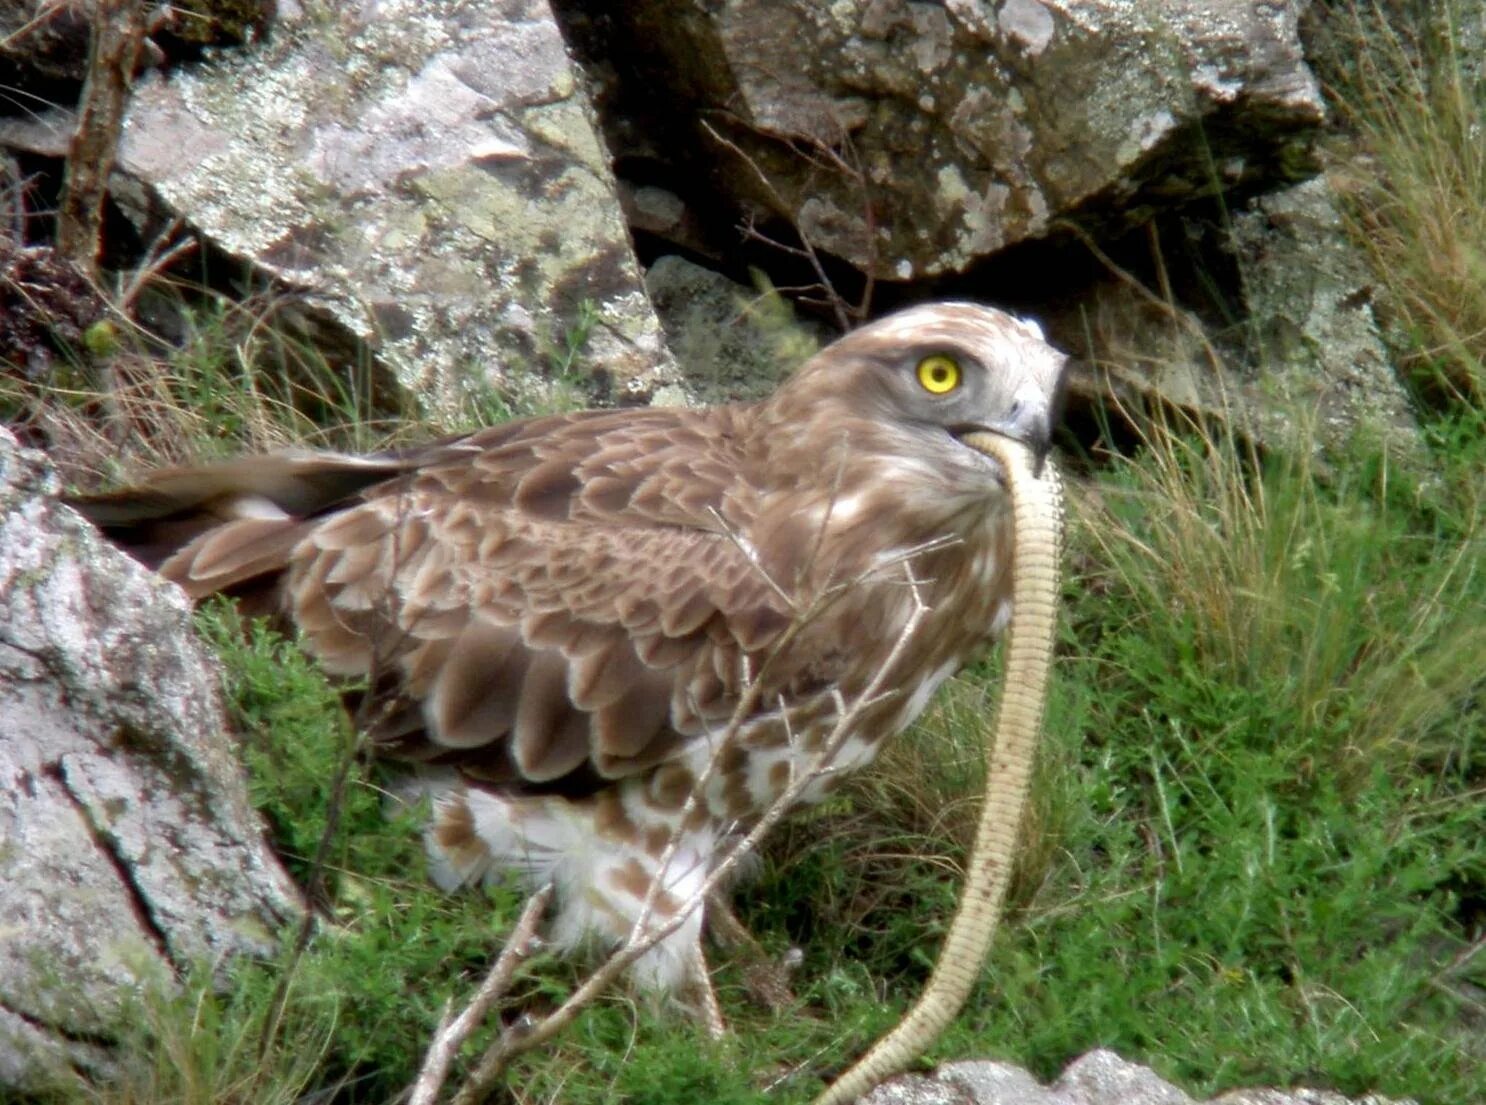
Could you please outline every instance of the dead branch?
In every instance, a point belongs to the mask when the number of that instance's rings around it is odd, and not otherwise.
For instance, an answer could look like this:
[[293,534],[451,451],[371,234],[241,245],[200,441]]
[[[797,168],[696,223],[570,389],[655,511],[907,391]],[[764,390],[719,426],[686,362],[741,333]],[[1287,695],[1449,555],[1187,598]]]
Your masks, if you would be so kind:
[[[1090,252],[1098,262],[1120,282],[1132,290],[1141,300],[1162,313],[1174,325],[1192,335],[1201,345],[1212,368],[1219,370],[1222,366],[1222,359],[1211,343],[1204,329],[1175,305],[1163,265],[1158,271],[1163,294],[1154,293],[1136,276],[1111,258],[1094,240],[1086,230],[1071,220],[1059,219],[1054,222],[1054,227],[1072,233]],[[1157,257],[1159,265],[1160,254],[1158,249]]]
[[426,1054],[407,1105],[435,1105],[452,1060],[468,1037],[483,1021],[492,1004],[505,994],[517,969],[534,947],[536,926],[553,895],[554,886],[548,883],[531,896],[498,959],[470,1002],[458,1016],[450,1019],[447,1011]]
[[[825,299],[809,299],[810,303],[831,308],[840,329],[845,332],[867,317],[875,285],[876,255],[875,220],[870,198],[865,195],[866,179],[859,166],[846,161],[826,143],[818,139],[811,139],[808,150],[802,151],[797,142],[785,136],[771,135],[785,140],[791,150],[814,166],[829,169],[854,181],[864,190],[863,202],[867,232],[866,252],[870,260],[865,273],[865,282],[860,302],[851,304],[837,291],[810,237],[796,221],[790,220],[802,245],[793,247],[758,231],[751,218],[741,228],[744,237],[761,243],[806,261],[816,275],[817,283],[807,290],[819,290]],[[736,143],[722,135],[710,122],[703,120],[701,125],[711,138],[742,161],[759,182],[776,210],[783,212],[792,210],[758,162]],[[855,151],[848,141],[847,145],[855,162]]]
[[150,244],[143,259],[120,289],[116,297],[116,309],[126,316],[131,315],[137,298],[147,287],[181,257],[196,250],[199,244],[196,238],[190,236],[175,238],[183,226],[183,221],[176,217],[156,235]]
[[57,250],[86,273],[94,276],[101,243],[102,215],[108,180],[116,158],[130,79],[137,63],[146,28],[143,0],[99,0],[96,8],[88,69],[76,129],[70,143],[58,217]]

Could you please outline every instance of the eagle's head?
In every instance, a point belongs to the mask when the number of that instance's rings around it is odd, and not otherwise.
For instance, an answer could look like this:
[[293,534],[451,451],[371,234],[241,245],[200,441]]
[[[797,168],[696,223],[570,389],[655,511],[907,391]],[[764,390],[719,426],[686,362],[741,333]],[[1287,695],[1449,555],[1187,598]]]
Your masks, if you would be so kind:
[[836,455],[876,463],[883,473],[919,481],[942,491],[973,493],[1001,485],[999,464],[964,442],[966,434],[985,430],[1021,441],[1032,449],[1040,463],[1047,453],[1062,393],[1066,357],[1046,342],[1038,326],[993,308],[965,302],[943,302],[908,308],[852,332],[804,364],[769,401],[778,416],[777,425],[794,427],[793,441],[777,444],[813,451],[823,464]]

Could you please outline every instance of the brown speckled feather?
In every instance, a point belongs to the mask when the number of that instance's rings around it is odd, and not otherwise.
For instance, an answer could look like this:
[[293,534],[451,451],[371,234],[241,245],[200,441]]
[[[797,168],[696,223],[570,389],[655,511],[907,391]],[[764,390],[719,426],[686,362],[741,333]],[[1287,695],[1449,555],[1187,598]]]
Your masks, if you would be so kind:
[[[586,779],[629,775],[665,758],[680,739],[725,721],[736,693],[742,655],[760,656],[789,622],[788,608],[728,534],[727,518],[744,518],[757,497],[748,475],[760,464],[746,444],[750,410],[725,408],[705,412],[650,410],[560,416],[497,427],[354,470],[380,478],[347,497],[345,459],[328,457],[322,474],[309,458],[297,458],[292,471],[262,472],[257,465],[286,467],[278,456],[207,470],[193,482],[176,472],[150,486],[156,496],[176,495],[171,514],[211,505],[214,525],[163,562],[162,571],[198,597],[266,575],[276,577],[280,608],[329,672],[350,676],[396,673],[395,690],[369,714],[388,754],[466,767],[487,781],[551,785],[577,773]],[[235,474],[241,501],[226,501]]]
[[[674,427],[636,428],[619,418],[553,425],[538,450],[508,444],[453,463],[428,467],[401,487],[343,515],[300,545],[290,563],[286,590],[296,620],[335,670],[365,671],[379,642],[376,627],[347,635],[347,611],[396,624],[400,634],[379,662],[397,664],[409,695],[425,702],[428,746],[414,750],[402,733],[401,752],[428,756],[449,748],[468,749],[487,779],[510,777],[546,784],[587,766],[606,778],[632,773],[663,758],[681,734],[669,719],[692,716],[692,703],[720,708],[721,692],[698,682],[697,670],[736,670],[737,654],[762,647],[788,621],[778,601],[710,515],[732,493],[731,482],[691,480],[683,503],[659,489],[678,482],[677,442],[698,449],[711,426],[693,417]],[[393,609],[374,609],[393,563],[400,582]],[[338,548],[341,524],[361,530],[354,551]],[[752,640],[729,628],[735,618]]]

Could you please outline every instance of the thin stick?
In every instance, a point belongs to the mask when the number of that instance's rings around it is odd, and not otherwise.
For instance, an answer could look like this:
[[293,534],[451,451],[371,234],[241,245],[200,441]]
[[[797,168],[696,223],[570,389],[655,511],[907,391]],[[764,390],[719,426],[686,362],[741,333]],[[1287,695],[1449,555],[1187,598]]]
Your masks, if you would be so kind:
[[[828,298],[828,305],[835,315],[837,324],[843,332],[851,329],[853,323],[865,317],[872,289],[870,274],[862,303],[855,305],[848,304],[838,292],[810,238],[793,218],[791,223],[801,242],[801,247],[790,247],[775,241],[758,232],[750,225],[745,228],[745,234],[806,260],[815,274],[819,286]],[[790,211],[794,207],[784,200],[766,173],[746,151],[715,129],[709,121],[703,120],[701,125],[710,137],[725,149],[739,157],[755,176],[779,211]],[[823,143],[815,140],[812,144],[816,150],[826,152],[838,170],[849,176],[854,175],[860,184],[865,179],[857,174]],[[870,234],[873,225],[869,206],[868,226]],[[868,249],[872,250],[875,244],[869,236]]]
[[528,957],[534,942],[536,926],[553,895],[553,884],[548,883],[530,897],[502,952],[473,998],[462,1012],[450,1021],[446,1015],[429,1047],[407,1105],[434,1105],[445,1080],[452,1060],[469,1035],[481,1024],[492,1004],[505,994],[517,968]]

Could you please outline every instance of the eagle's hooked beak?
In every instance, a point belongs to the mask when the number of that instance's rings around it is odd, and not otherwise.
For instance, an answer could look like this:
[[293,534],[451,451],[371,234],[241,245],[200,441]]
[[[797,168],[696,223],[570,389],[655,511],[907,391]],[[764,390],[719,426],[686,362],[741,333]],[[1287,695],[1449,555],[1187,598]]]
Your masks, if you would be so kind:
[[993,431],[1022,442],[1030,449],[1033,455],[1033,475],[1040,479],[1043,467],[1051,448],[1051,437],[1052,429],[1050,413],[1043,405],[1019,401],[1013,404],[1004,420],[992,427]]
[[1032,470],[1035,477],[1040,478],[1051,447],[1052,420],[1048,409],[1041,404],[1019,399],[1011,405],[1004,416],[984,423],[956,428],[955,434],[963,440],[968,433],[987,432],[1015,440],[1027,446],[1033,456]]

